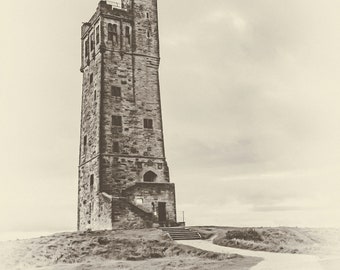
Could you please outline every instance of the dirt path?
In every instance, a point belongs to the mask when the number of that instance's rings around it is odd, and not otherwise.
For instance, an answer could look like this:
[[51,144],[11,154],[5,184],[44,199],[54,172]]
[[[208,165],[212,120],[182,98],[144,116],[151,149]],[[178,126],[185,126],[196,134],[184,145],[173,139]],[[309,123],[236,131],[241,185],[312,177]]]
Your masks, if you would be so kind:
[[334,259],[332,262],[332,266],[328,266],[327,259],[322,259],[322,262],[319,257],[310,255],[290,254],[275,253],[256,251],[245,250],[225,247],[214,245],[211,241],[197,240],[192,240],[188,241],[176,241],[180,244],[191,246],[201,249],[215,252],[224,253],[232,253],[241,255],[245,256],[260,257],[265,259],[257,265],[251,268],[251,270],[316,270],[327,270],[340,269],[340,258],[337,258],[335,262],[338,268],[334,268]]

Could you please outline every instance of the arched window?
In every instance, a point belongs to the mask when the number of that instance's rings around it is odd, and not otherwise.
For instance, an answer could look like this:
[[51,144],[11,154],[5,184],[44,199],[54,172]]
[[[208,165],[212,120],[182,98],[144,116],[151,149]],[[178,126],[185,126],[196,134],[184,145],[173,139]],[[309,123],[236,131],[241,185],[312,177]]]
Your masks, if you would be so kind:
[[157,178],[157,176],[154,172],[150,171],[146,173],[145,173],[143,178],[144,182],[155,182]]

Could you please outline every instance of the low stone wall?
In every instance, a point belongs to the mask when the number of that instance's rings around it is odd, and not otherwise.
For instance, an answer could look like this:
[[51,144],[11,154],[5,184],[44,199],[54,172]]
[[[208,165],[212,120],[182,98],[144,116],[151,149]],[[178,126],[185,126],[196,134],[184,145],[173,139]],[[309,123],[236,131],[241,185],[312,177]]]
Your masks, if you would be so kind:
[[148,228],[152,227],[153,223],[153,214],[145,211],[139,208],[131,203],[125,198],[113,199],[113,227],[116,229],[139,229]]

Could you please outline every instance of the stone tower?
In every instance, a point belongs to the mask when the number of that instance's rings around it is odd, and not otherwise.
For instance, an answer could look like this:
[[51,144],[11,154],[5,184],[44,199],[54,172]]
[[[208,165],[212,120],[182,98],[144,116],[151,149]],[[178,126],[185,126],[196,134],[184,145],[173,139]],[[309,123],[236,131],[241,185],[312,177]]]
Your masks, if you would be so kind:
[[83,75],[81,122],[81,136],[79,166],[78,215],[78,230],[92,229],[97,230],[117,228],[137,228],[155,225],[168,226],[176,225],[175,186],[170,183],[168,166],[165,157],[160,97],[159,74],[159,62],[160,64],[157,0],[121,0],[117,1],[100,1],[96,11],[89,21],[83,24],[81,32],[82,37],[81,70]]

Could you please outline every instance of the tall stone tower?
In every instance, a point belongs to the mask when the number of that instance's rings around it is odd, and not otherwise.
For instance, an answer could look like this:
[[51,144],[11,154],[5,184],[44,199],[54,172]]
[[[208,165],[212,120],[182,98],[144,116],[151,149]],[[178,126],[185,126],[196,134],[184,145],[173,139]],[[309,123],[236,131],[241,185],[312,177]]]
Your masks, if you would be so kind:
[[137,228],[155,225],[168,226],[176,225],[175,186],[170,183],[168,166],[165,157],[161,109],[159,78],[159,41],[157,0],[117,0],[113,1],[100,1],[96,11],[89,21],[83,24],[81,34],[82,34],[81,71],[83,73],[80,152],[79,163],[78,230],[92,229],[96,230],[118,228]]

